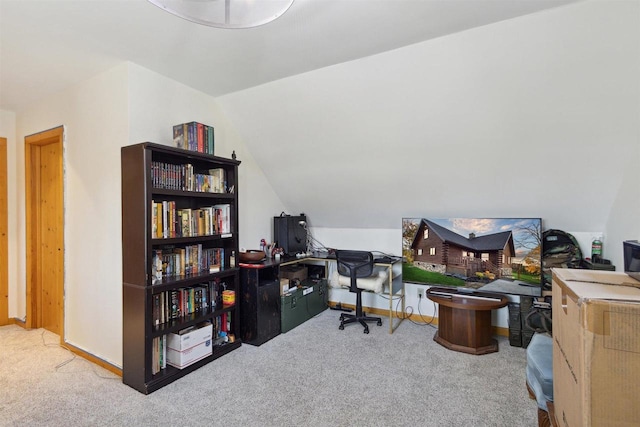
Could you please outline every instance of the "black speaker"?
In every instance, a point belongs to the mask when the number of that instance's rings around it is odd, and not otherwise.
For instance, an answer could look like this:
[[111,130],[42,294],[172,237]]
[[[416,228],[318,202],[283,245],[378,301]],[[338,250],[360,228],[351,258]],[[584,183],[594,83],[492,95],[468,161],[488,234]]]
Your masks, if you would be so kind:
[[299,253],[307,251],[307,241],[306,216],[302,214],[298,216],[282,216],[274,217],[274,242],[276,242],[277,246],[283,248],[286,255],[295,255]]
[[637,240],[627,240],[623,242],[624,270],[628,275],[640,281],[640,242]]

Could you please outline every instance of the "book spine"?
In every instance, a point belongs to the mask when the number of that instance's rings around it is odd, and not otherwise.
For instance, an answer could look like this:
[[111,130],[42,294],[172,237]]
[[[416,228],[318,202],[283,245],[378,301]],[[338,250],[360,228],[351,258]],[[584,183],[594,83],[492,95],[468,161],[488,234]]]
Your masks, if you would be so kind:
[[197,151],[193,148],[198,145],[196,144],[198,143],[194,143],[195,139],[194,128],[193,123],[189,123],[188,126],[188,150],[193,151]]
[[153,297],[153,324],[157,327],[160,323],[160,295],[158,294],[154,294]]
[[221,316],[220,327],[220,331],[223,332],[227,332],[227,312],[223,312]]
[[184,148],[184,137],[183,130],[184,128],[182,124],[178,125],[173,126],[173,137],[174,143],[177,148]]
[[166,363],[167,359],[166,357],[167,349],[167,345],[166,340],[167,342],[167,337],[168,336],[164,335],[161,337],[162,341],[162,358],[161,369],[166,369]]
[[199,123],[196,124],[197,128],[197,151],[201,153],[204,153],[204,128],[203,124]]
[[215,154],[214,145],[214,128],[211,126],[206,126],[209,130],[208,134],[208,138],[209,154],[213,155]]
[[182,315],[180,313],[179,302],[179,295],[177,290],[172,290],[174,291],[170,291],[171,305],[170,319],[174,319],[178,318]]
[[163,226],[162,231],[162,237],[166,239],[167,237],[168,239],[168,231],[169,233],[168,226],[168,202],[163,200],[162,205],[162,222]]

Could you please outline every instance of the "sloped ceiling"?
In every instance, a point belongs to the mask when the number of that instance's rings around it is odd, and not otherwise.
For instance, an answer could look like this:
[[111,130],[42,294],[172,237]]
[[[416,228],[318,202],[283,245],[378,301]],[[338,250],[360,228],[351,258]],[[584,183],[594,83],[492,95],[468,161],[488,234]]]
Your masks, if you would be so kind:
[[271,24],[248,30],[225,30],[198,25],[173,16],[144,0],[0,0],[0,109],[17,112],[44,96],[86,79],[127,59],[215,97],[331,65],[364,57],[407,45],[572,2],[566,0],[297,0],[285,15]]
[[313,227],[399,229],[402,217],[542,217],[544,227],[571,230],[603,230],[623,179],[624,168],[640,159],[639,146],[640,2],[594,2],[580,3],[504,21],[301,74],[231,94],[218,99],[291,214],[306,213]]
[[[1,74],[0,108],[17,112],[43,97],[127,59],[215,97],[239,132],[260,168],[290,213],[307,212],[312,226],[335,228],[399,228],[401,216],[552,217],[552,226],[573,230],[602,229],[615,195],[607,190],[621,186],[620,151],[639,152],[636,146],[638,105],[638,3],[634,1],[508,0],[296,0],[290,11],[272,24],[249,30],[229,31],[201,26],[176,18],[143,0],[0,0]],[[567,174],[581,178],[581,185],[571,192],[555,187],[553,176],[539,172],[550,152],[571,158]],[[612,149],[602,151],[603,130],[616,129],[617,139],[611,139]],[[604,177],[589,173],[597,165],[610,172]],[[576,218],[575,209],[589,210],[589,215]],[[592,194],[599,194],[596,206],[589,201]],[[596,90],[606,80],[607,90]]]

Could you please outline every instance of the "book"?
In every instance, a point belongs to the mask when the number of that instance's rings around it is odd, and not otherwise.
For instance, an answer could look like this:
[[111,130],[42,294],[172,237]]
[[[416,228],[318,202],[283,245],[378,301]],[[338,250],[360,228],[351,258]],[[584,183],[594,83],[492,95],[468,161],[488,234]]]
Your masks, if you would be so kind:
[[197,151],[193,148],[198,145],[197,144],[196,142],[194,145],[195,137],[193,122],[187,124],[187,143],[186,148],[191,151]]
[[181,125],[177,125],[173,126],[173,139],[174,143],[177,148],[184,148],[184,128],[183,124],[179,124]]
[[223,332],[228,332],[227,316],[228,314],[227,312],[223,312],[221,316],[220,327],[220,331]]
[[162,280],[163,267],[162,256],[162,250],[160,249],[156,249],[154,254],[153,255],[152,263],[155,273],[155,280],[159,282],[160,281]]
[[161,238],[168,238],[168,202],[166,201],[162,201],[162,233]]
[[226,193],[225,172],[224,168],[215,168],[213,169],[209,169],[209,173],[212,178],[212,188],[211,192],[218,193]]
[[152,228],[151,233],[153,239],[157,236],[157,229],[158,225],[156,211],[156,203],[153,199],[151,202],[151,208],[152,224]]
[[156,234],[152,237],[157,238],[162,238],[162,203],[158,201],[155,205],[155,209],[154,214],[156,218]]
[[167,345],[166,341],[167,337],[168,336],[164,335],[161,338],[162,349],[161,356],[161,361],[160,366],[161,370],[166,368],[166,364],[167,356],[166,358],[167,349]]
[[175,201],[170,201],[168,202],[168,206],[169,226],[168,235],[171,239],[176,237],[175,226],[176,219],[175,212]]
[[216,154],[215,153],[214,148],[214,140],[215,142],[214,135],[214,128],[211,126],[206,126],[209,131],[207,137],[208,147],[208,153],[212,155]]
[[179,303],[179,293],[177,290],[173,290],[171,291],[170,292],[170,309],[169,318],[171,319],[175,319],[180,317],[181,316]]
[[197,233],[195,233],[199,236],[207,235],[208,233],[205,226],[206,222],[205,218],[206,214],[206,211],[202,209],[197,209],[197,216],[198,220]]
[[153,297],[153,322],[154,326],[158,326],[160,323],[160,295],[158,294],[154,294]]
[[159,348],[158,345],[158,337],[154,338],[153,337],[152,346],[152,374],[154,375],[159,372],[158,365],[157,367],[158,353]]
[[201,309],[204,309],[202,310],[209,308],[209,301],[208,290],[207,286],[203,285],[202,285],[200,286],[199,286],[201,297],[200,295]]
[[183,209],[182,212],[182,228],[181,232],[183,237],[191,237],[193,236],[191,230],[191,222],[192,210],[190,209]]
[[204,125],[201,123],[196,123],[197,131],[197,151],[202,153],[206,152],[204,150]]
[[182,267],[180,262],[180,258],[179,251],[177,248],[172,255],[174,267],[174,275],[177,276],[182,276]]
[[221,204],[217,205],[213,205],[216,211],[216,219],[218,227],[217,228],[217,234],[229,233],[231,228],[230,220],[231,216],[230,208],[231,209],[230,204]]
[[214,155],[215,144],[214,127],[194,121],[173,126],[173,140],[176,147],[206,154]]

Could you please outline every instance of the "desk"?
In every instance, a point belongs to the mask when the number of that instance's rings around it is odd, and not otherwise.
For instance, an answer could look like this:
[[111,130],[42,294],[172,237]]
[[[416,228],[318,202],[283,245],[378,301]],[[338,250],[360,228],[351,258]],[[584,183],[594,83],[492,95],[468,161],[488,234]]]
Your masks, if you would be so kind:
[[[387,281],[388,290],[386,295],[389,300],[389,332],[391,335],[404,319],[400,316],[395,326],[393,320],[393,296],[398,294],[401,299],[401,309],[403,314],[405,311],[405,301],[404,284],[401,280],[394,284],[394,279],[400,277],[401,272],[394,276],[393,266],[401,262],[402,258],[394,258],[389,262],[381,262],[374,265],[387,269],[388,273],[388,283]],[[320,263],[324,263],[325,269],[325,276],[327,276],[329,271],[329,264],[337,262],[335,257],[331,258],[325,256],[315,255],[313,256],[298,258],[284,258],[280,260],[268,259],[262,262],[260,266],[282,266],[293,265],[299,263],[308,263],[313,262]],[[251,264],[240,263],[240,267],[252,267]],[[257,268],[254,264],[253,268]]]
[[253,345],[260,345],[281,333],[281,308],[280,289],[277,269],[267,267],[261,264],[248,265],[240,263],[240,290],[235,301],[240,304],[240,330],[242,342]]
[[434,341],[451,350],[478,355],[490,353],[498,351],[498,342],[492,338],[491,329],[491,311],[505,306],[509,303],[505,295],[485,292],[471,291],[461,291],[455,288],[431,287],[426,292],[428,298],[439,304],[438,329],[434,337]]

